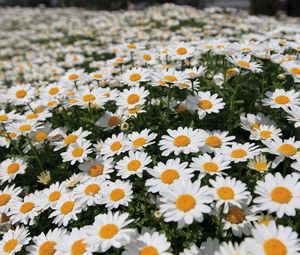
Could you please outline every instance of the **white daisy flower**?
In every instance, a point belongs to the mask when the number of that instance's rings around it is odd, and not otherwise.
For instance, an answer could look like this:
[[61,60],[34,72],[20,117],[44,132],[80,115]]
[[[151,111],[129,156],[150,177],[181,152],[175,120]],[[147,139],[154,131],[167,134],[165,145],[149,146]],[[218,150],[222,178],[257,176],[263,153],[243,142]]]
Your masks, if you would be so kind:
[[90,141],[85,140],[81,140],[77,142],[72,144],[68,147],[66,152],[61,153],[62,159],[63,157],[63,162],[67,162],[71,161],[71,165],[73,165],[77,162],[82,163],[88,156],[92,151],[91,147],[90,149],[91,144]]

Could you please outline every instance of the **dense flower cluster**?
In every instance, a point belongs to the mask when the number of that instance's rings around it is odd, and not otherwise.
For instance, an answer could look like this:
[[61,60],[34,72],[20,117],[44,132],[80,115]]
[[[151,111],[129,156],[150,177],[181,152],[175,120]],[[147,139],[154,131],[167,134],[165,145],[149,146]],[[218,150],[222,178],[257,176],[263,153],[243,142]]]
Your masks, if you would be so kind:
[[300,255],[300,221],[300,134],[300,33],[299,20],[292,18],[255,17],[241,11],[212,9],[199,10],[171,5],[165,5],[134,12],[98,12],[73,9],[1,9],[0,52],[0,151],[0,211],[1,217],[0,254],[63,255],[119,254],[128,255]]

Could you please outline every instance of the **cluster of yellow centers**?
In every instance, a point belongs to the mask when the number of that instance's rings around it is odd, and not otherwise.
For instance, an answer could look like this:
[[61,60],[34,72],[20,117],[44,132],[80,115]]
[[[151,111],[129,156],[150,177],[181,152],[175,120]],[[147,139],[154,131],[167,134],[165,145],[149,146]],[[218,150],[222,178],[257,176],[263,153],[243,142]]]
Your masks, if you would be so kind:
[[165,184],[172,184],[175,180],[179,178],[180,176],[177,170],[173,169],[167,169],[163,171],[160,176],[161,181]]
[[202,165],[204,166],[202,166],[205,172],[217,172],[219,168],[219,166],[215,163],[211,161],[212,162],[207,162]]
[[139,81],[142,77],[139,73],[133,73],[129,76],[129,80],[133,82]]
[[84,152],[84,149],[81,147],[77,147],[73,149],[72,152],[73,157],[81,157]]
[[205,144],[211,147],[216,148],[220,148],[222,144],[222,142],[220,138],[216,136],[208,136],[205,141]]
[[297,152],[297,148],[294,146],[290,144],[284,144],[280,145],[277,149],[277,151],[285,156],[289,157],[290,156],[294,156]]
[[45,242],[41,245],[39,249],[39,253],[37,254],[42,255],[51,255],[55,254],[56,250],[55,248],[56,244],[56,242],[52,241],[47,241]]
[[89,184],[88,187],[87,185],[84,191],[85,194],[90,196],[94,196],[95,195],[99,192],[101,188],[100,185],[99,185],[95,183],[91,183],[93,184]]
[[20,207],[19,209],[22,214],[25,214],[33,210],[35,206],[36,205],[32,202],[24,202]]
[[110,194],[110,196],[109,194],[111,200],[116,202],[117,201],[118,201],[124,198],[125,194],[124,190],[120,188],[115,188],[117,189],[112,190]]
[[188,51],[187,50],[186,48],[182,47],[181,47],[176,50],[176,51],[178,55],[186,55]]
[[231,155],[232,158],[242,158],[246,156],[247,156],[247,151],[243,149],[234,149],[236,150],[232,150]]
[[212,108],[213,105],[211,101],[206,99],[201,99],[203,100],[199,100],[198,105],[199,108],[203,110],[207,110]]
[[271,238],[271,239],[266,240],[263,245],[263,248],[266,255],[287,255],[287,249],[283,242],[280,240],[275,238]]
[[20,164],[16,162],[14,162],[9,165],[8,166],[6,170],[7,173],[9,174],[13,174],[17,172],[17,170],[18,172],[20,168]]
[[19,89],[21,90],[17,90],[15,94],[17,98],[21,99],[25,97],[26,97],[27,93],[27,91],[23,89]]
[[280,105],[285,104],[286,104],[290,102],[290,100],[287,96],[281,95],[282,96],[277,96],[274,100],[274,102],[277,104],[282,104]]
[[18,240],[16,239],[11,239],[7,241],[3,247],[3,251],[8,254],[14,250],[18,244]]
[[93,177],[96,177],[102,174],[104,170],[104,165],[102,164],[96,164],[92,166],[91,166],[88,171],[89,175]]
[[150,246],[145,246],[140,250],[139,255],[157,255],[159,254],[157,249],[153,246],[148,245]]
[[75,202],[71,200],[64,202],[60,208],[60,212],[64,215],[66,215],[73,211],[74,205],[75,207]]
[[177,147],[185,147],[189,145],[191,141],[191,140],[188,136],[184,135],[180,135],[178,136],[174,139],[173,144]]
[[122,143],[120,141],[116,141],[111,144],[110,149],[115,152],[116,151],[120,150],[122,147]]
[[0,195],[0,206],[4,206],[5,205],[10,201],[11,197],[11,195],[6,193],[4,193]]
[[71,255],[83,255],[87,250],[86,244],[85,244],[83,239],[81,239],[76,241],[72,244],[71,249]]
[[131,105],[135,104],[135,103],[139,102],[140,98],[141,97],[137,94],[133,94],[135,93],[131,94],[127,97],[127,103]]
[[143,137],[141,137],[136,139],[132,142],[132,145],[135,147],[140,147],[144,145],[146,145],[144,144],[148,141]]

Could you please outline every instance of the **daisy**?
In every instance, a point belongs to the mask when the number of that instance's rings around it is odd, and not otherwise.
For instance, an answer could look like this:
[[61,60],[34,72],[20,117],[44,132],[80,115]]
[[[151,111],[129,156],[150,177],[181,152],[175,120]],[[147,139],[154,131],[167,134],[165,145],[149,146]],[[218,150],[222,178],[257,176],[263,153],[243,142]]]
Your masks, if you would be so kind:
[[251,131],[255,129],[260,127],[260,125],[275,126],[275,123],[268,118],[268,117],[261,113],[256,114],[258,115],[252,114],[246,114],[248,115],[243,114],[240,116],[241,124],[242,128],[247,131]]
[[67,190],[64,184],[57,182],[53,184],[48,188],[43,190],[41,197],[37,202],[42,209],[43,207],[43,211],[48,210],[46,209],[51,208],[59,201],[63,194],[64,194],[68,191]]
[[12,186],[7,186],[2,190],[0,192],[0,214],[7,214],[12,204],[17,201],[21,201],[21,199],[19,196],[22,191],[23,190],[19,187],[15,187],[14,183]]
[[138,106],[144,105],[146,101],[146,97],[149,95],[149,91],[147,89],[146,91],[144,87],[133,87],[128,90],[129,89],[126,89],[122,92],[121,92],[119,97],[116,102],[117,106],[124,108],[132,109]]
[[65,74],[61,79],[61,82],[73,83],[78,81],[80,79],[84,77],[85,76],[84,71],[83,69],[76,70],[72,69],[73,70],[70,70],[66,73]]
[[208,131],[206,130],[204,134],[204,145],[201,149],[202,152],[207,152],[209,153],[214,152],[221,148],[222,146],[226,146],[230,145],[235,138],[235,136],[228,136],[229,132],[227,131],[213,130],[215,131]]
[[41,90],[41,94],[40,97],[42,98],[46,97],[57,98],[61,98],[65,97],[66,93],[66,91],[63,85],[64,84],[58,83],[52,83],[45,87]]
[[59,136],[63,137],[62,138],[62,141],[55,142],[53,143],[55,146],[54,151],[60,150],[60,149],[68,146],[77,142],[81,140],[83,140],[91,134],[91,133],[92,132],[83,130],[81,126],[79,129],[67,135],[67,134],[63,132],[59,132]]
[[88,206],[92,206],[96,204],[101,204],[103,201],[103,191],[107,184],[105,180],[103,178],[99,177],[91,178],[87,176],[82,179],[80,184],[79,184],[74,188],[72,192],[73,196],[79,200],[79,202],[83,207]]
[[287,73],[293,77],[294,81],[294,82],[299,83],[300,81],[300,62],[298,61],[290,60],[292,61],[286,61],[281,64],[281,66]]
[[195,65],[193,68],[189,68],[184,70],[184,72],[188,75],[188,79],[192,80],[196,80],[195,79],[205,75],[206,71],[206,67],[202,66],[199,66],[198,69]]
[[271,166],[271,162],[268,162],[266,156],[262,154],[258,154],[260,155],[254,157],[254,158],[249,160],[247,166],[249,168],[253,170],[255,170],[259,172],[264,172],[269,170]]
[[132,175],[137,175],[138,177],[142,177],[143,173],[144,170],[148,170],[146,166],[152,162],[151,158],[147,153],[143,152],[135,151],[137,152],[129,151],[129,156],[125,156],[123,159],[118,162],[117,162],[115,167],[118,172],[117,173],[118,176],[121,176],[121,178],[125,179]]
[[57,254],[57,251],[56,246],[60,239],[65,235],[66,231],[61,229],[56,228],[53,230],[49,230],[45,235],[43,232],[38,236],[33,237],[32,242],[33,240],[33,245],[26,247],[26,251],[28,252],[28,255],[40,255],[53,254]]
[[153,177],[151,178],[146,180],[145,186],[149,187],[149,192],[155,193],[160,192],[168,188],[173,184],[175,180],[189,180],[194,176],[193,174],[193,170],[189,168],[187,168],[188,164],[187,162],[180,162],[180,158],[175,158],[177,159],[169,159],[166,163],[160,162],[156,163],[158,164],[152,168],[150,168],[146,171]]
[[174,152],[175,155],[179,155],[181,153],[187,154],[191,153],[195,153],[198,152],[200,147],[203,146],[203,132],[202,132],[198,129],[193,130],[192,128],[184,127],[180,127],[176,130],[174,130],[168,129],[167,131],[169,135],[163,135],[161,140],[159,143],[161,152],[162,151],[162,156],[167,156]]
[[88,157],[86,161],[78,165],[79,170],[91,177],[96,178],[96,177],[100,177],[104,179],[110,179],[110,174],[114,172],[113,165],[114,167],[114,162],[112,158],[102,159],[100,156],[95,159]]
[[151,254],[160,255],[171,255],[171,253],[167,252],[170,247],[171,247],[171,243],[169,242],[168,241],[166,236],[165,235],[155,231],[156,232],[146,232],[138,237],[136,241],[126,247],[124,253],[123,251],[122,255],[153,255]]
[[300,92],[295,91],[294,89],[287,91],[283,89],[275,89],[274,93],[269,91],[266,93],[267,98],[261,100],[264,106],[269,106],[272,108],[281,108],[285,109],[288,107],[295,106],[299,106],[300,104]]
[[34,87],[29,84],[22,84],[24,85],[19,85],[13,86],[9,89],[8,94],[8,101],[17,106],[20,105],[25,105],[31,101],[34,97],[35,90]]
[[85,108],[98,108],[103,107],[104,103],[104,98],[101,93],[101,90],[98,88],[91,89],[87,88],[84,89],[79,91],[78,95],[78,99],[77,97],[74,98],[78,100],[78,102],[77,104],[82,106]]
[[282,135],[281,130],[282,129],[277,128],[274,126],[261,125],[253,130],[251,130],[250,140],[261,140],[274,139],[274,137],[278,137]]
[[153,85],[154,86],[162,86],[173,85],[177,85],[181,83],[186,83],[187,81],[188,76],[183,72],[178,71],[173,68],[168,68],[170,69],[164,69],[157,73],[154,73],[152,77]]
[[67,162],[71,161],[71,165],[74,165],[77,161],[80,163],[82,163],[88,156],[92,151],[91,147],[90,149],[91,144],[89,141],[85,140],[81,140],[77,142],[70,145],[68,148],[66,152],[61,153],[62,159],[63,157],[63,162]]
[[170,189],[166,189],[161,192],[161,198],[160,211],[164,217],[164,221],[169,222],[173,221],[178,222],[178,227],[181,228],[186,224],[190,225],[195,219],[198,222],[202,222],[204,218],[203,214],[211,212],[210,203],[212,203],[213,199],[209,186],[201,186],[200,180],[198,180],[193,183],[189,181],[176,180],[171,186]]
[[295,160],[299,159],[300,155],[300,150],[299,152],[300,145],[300,141],[295,141],[295,137],[294,137],[287,139],[282,140],[282,139],[275,137],[274,136],[274,140],[264,140],[263,143],[268,147],[264,150],[269,153],[277,156],[275,160],[271,166],[275,167],[282,161],[283,161],[285,157]]
[[249,255],[245,242],[242,242],[241,244],[229,242],[228,243],[224,242],[220,244],[218,251],[215,252],[214,255],[232,255],[236,254],[241,255]]
[[115,155],[119,155],[129,149],[129,145],[128,140],[124,133],[121,132],[116,136],[114,133],[111,138],[108,138],[104,141],[103,146],[100,153],[103,155],[104,155],[104,159],[111,157]]
[[129,202],[131,202],[131,201],[133,197],[132,185],[129,181],[125,182],[120,180],[116,180],[115,182],[109,182],[103,192],[103,202],[108,209],[110,210],[118,208],[120,205],[124,206],[128,206]]
[[31,120],[27,120],[15,122],[9,125],[7,129],[8,129],[8,131],[16,132],[18,135],[22,135],[26,136],[27,135],[31,132],[36,131],[39,125],[41,125],[37,122],[38,121],[33,119]]
[[1,254],[6,255],[13,255],[21,251],[22,247],[28,244],[31,239],[31,237],[29,237],[29,233],[28,229],[22,226],[17,226],[15,230],[10,229],[3,235],[1,240],[0,243],[0,248]]
[[126,227],[134,220],[128,219],[129,215],[128,213],[122,213],[121,215],[119,211],[113,214],[110,210],[107,214],[100,214],[95,217],[94,225],[86,226],[83,230],[89,238],[87,241],[89,245],[95,247],[95,251],[104,253],[112,247],[119,248],[129,243],[131,239],[135,232],[135,230]]
[[39,198],[40,195],[37,193],[33,193],[24,197],[23,201],[19,201],[19,200],[12,204],[10,210],[8,214],[12,223],[13,224],[21,222],[21,223],[26,224],[33,225],[34,223],[34,218],[40,214],[41,209],[39,206],[37,202]]
[[211,94],[211,92],[210,91],[204,92],[199,91],[197,94],[193,95],[189,95],[186,100],[186,104],[188,109],[193,111],[197,111],[199,118],[199,119],[203,119],[206,115],[207,114],[215,113],[219,113],[219,110],[223,109],[225,105],[222,98],[218,98],[218,94]]
[[205,153],[205,154],[192,158],[192,162],[190,166],[194,171],[200,171],[200,173],[199,177],[202,177],[208,174],[209,175],[220,175],[225,173],[221,171],[223,171],[230,168],[230,165],[231,161],[225,159],[219,155],[212,157],[208,154]]
[[87,242],[88,237],[84,232],[82,229],[74,228],[72,228],[72,231],[68,234],[63,235],[61,239],[59,240],[57,245],[56,247],[58,254],[63,255],[92,255],[94,250],[92,246],[88,244],[88,240]]
[[54,205],[53,206],[53,210],[54,210],[49,216],[49,218],[53,218],[54,216],[53,223],[58,225],[59,226],[64,225],[62,226],[67,226],[70,220],[78,220],[77,214],[81,212],[83,209],[83,207],[79,200],[74,197],[73,194],[68,193],[64,193],[58,202]]
[[256,221],[257,221],[257,216],[252,212],[251,208],[247,207],[246,205],[242,205],[242,207],[240,208],[236,206],[230,206],[229,209],[228,213],[226,214],[222,220],[224,225],[222,230],[228,230],[230,229],[234,236],[242,237],[242,235],[250,235],[252,227],[253,227],[252,223]]
[[106,111],[102,117],[96,122],[96,125],[101,127],[105,130],[110,130],[120,126],[121,124],[122,123],[126,121],[127,117],[123,115],[123,113],[122,111],[118,111],[115,113],[109,112],[111,111]]
[[173,59],[180,60],[185,60],[185,59],[193,57],[193,56],[195,49],[196,48],[187,43],[182,42],[180,43],[175,43],[175,45],[171,46],[168,52],[169,52],[169,54]]
[[220,152],[225,158],[234,162],[234,163],[245,162],[249,159],[253,158],[255,156],[260,154],[261,150],[259,147],[252,143],[247,143],[243,144],[237,143],[232,143],[231,147],[228,146],[224,147],[221,148]]
[[278,218],[281,218],[285,215],[292,216],[296,216],[296,209],[300,209],[300,186],[299,177],[296,175],[288,175],[284,177],[278,172],[274,176],[270,173],[266,175],[264,181],[258,181],[255,189],[255,193],[259,196],[254,199],[258,210],[263,211],[268,210],[269,214],[270,213],[276,212]]
[[3,183],[7,181],[9,183],[15,179],[17,175],[21,174],[25,174],[25,171],[27,167],[27,164],[25,160],[21,158],[17,158],[13,159],[7,159],[0,163],[0,175],[1,183]]
[[240,54],[238,55],[227,56],[226,59],[233,64],[238,67],[242,69],[248,70],[254,73],[257,73],[262,72],[261,65],[256,62],[251,62],[251,55],[249,54],[245,56],[245,55]]
[[133,86],[138,85],[142,82],[148,81],[149,79],[149,71],[140,67],[136,67],[138,68],[133,68],[123,73],[120,79],[121,82],[130,86]]
[[0,110],[0,124],[4,124],[9,123],[13,121],[17,118],[17,114],[15,114],[15,111],[5,112],[4,110]]
[[146,50],[148,51],[142,51],[138,53],[138,60],[140,61],[141,65],[145,64],[146,65],[153,65],[157,63],[157,56],[155,52],[150,50]]
[[157,136],[157,134],[153,132],[151,134],[151,131],[149,129],[145,129],[140,132],[134,132],[128,135],[129,144],[130,144],[133,150],[142,150],[146,147],[150,145],[155,143],[155,141],[154,141]]
[[295,255],[299,254],[300,250],[300,245],[297,233],[293,231],[291,227],[277,226],[273,220],[267,225],[261,224],[252,229],[252,238],[247,238],[246,241],[247,250],[252,254],[272,255],[276,254],[277,255]]
[[214,198],[217,201],[216,206],[217,209],[223,208],[223,213],[228,213],[229,211],[229,205],[236,206],[240,208],[241,208],[243,203],[244,204],[250,197],[250,193],[251,192],[247,191],[247,186],[243,183],[235,178],[217,176],[215,180],[210,179],[209,181],[213,188],[213,192]]

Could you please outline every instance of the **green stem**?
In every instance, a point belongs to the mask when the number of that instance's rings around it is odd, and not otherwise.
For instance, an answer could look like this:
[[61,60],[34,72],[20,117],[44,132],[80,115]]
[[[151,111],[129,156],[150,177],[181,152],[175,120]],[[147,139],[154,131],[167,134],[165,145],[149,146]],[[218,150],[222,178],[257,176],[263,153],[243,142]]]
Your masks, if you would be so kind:
[[38,163],[40,170],[43,171],[43,169],[42,164],[40,160],[39,155],[36,149],[32,143],[30,139],[28,134],[27,133],[26,137],[31,149],[34,153],[36,159]]

